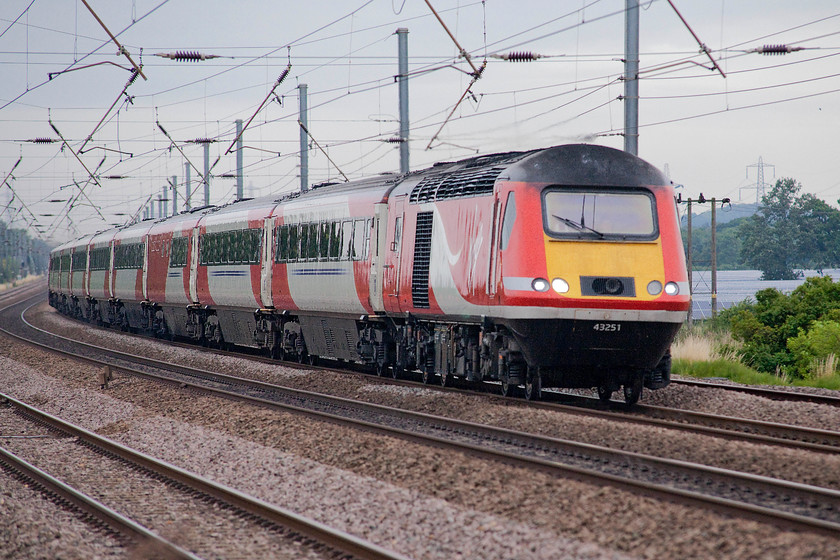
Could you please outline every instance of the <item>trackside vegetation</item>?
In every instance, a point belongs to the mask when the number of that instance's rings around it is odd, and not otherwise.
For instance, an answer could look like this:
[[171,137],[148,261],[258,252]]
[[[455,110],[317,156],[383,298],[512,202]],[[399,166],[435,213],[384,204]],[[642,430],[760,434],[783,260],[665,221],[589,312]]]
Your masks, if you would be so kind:
[[703,377],[711,376],[728,377],[736,381],[753,384],[791,384],[840,389],[840,375],[838,371],[840,352],[840,284],[827,277],[811,277],[787,296],[775,289],[767,289],[757,292],[754,300],[748,300],[721,312],[717,319],[686,327],[673,346],[674,373]]

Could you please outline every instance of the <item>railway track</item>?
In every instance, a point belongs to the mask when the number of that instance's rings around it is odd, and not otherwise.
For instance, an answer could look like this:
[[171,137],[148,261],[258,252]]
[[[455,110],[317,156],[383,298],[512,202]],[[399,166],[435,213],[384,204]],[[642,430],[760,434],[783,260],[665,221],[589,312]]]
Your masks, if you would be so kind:
[[774,389],[767,387],[760,387],[741,385],[736,385],[706,381],[683,379],[672,379],[673,384],[706,389],[713,389],[737,392],[763,397],[775,400],[780,400],[806,402],[836,406],[840,406],[840,397],[836,396],[786,390]]
[[[796,528],[836,533],[840,528],[840,494],[836,491],[689,463],[475,424],[281,387],[202,370],[141,359],[106,349],[95,349],[98,353],[110,354],[113,360],[142,362],[136,366],[113,361],[112,366],[133,375],[161,380],[204,392],[355,427],[533,469],[550,472],[560,477],[574,477],[625,488],[630,487],[641,493],[752,517]],[[99,363],[100,357],[85,356],[81,358]],[[86,352],[95,351],[88,346]]]
[[0,445],[0,469],[24,482],[28,486],[33,487],[62,507],[72,510],[80,516],[91,516],[100,526],[134,543],[137,548],[156,550],[173,559],[195,559],[199,558],[176,544],[156,534],[140,524],[120,514],[87,494],[42,470]]
[[[699,412],[683,409],[637,404],[630,409],[618,402],[612,402],[606,405],[597,399],[562,393],[545,392],[546,400],[542,402],[523,402],[519,399],[488,395],[485,385],[483,389],[431,386],[436,390],[448,392],[465,392],[486,395],[524,406],[557,412],[658,427],[692,433],[699,433],[729,439],[819,452],[836,453],[840,448],[840,432]],[[114,364],[138,362],[143,361],[154,367],[169,363],[133,355],[110,351],[113,356],[127,361]],[[318,369],[346,374],[347,370],[324,366],[305,365],[283,362],[285,366],[306,369]],[[403,379],[388,379],[389,383],[409,387],[421,385],[418,381]],[[275,366],[278,361],[251,354],[248,359]],[[64,338],[68,348],[89,346],[98,350],[106,350],[94,346]],[[218,350],[212,350],[219,354],[242,358],[243,353]],[[166,343],[194,351],[195,345],[176,342]],[[38,328],[23,319],[30,329],[41,332],[47,336],[58,336]],[[561,402],[548,402],[553,399]]]
[[[161,525],[177,514],[168,512],[170,507],[179,511],[188,510],[193,522],[213,527],[211,538],[206,531],[195,530],[198,542],[192,542],[192,547],[204,547],[204,555],[237,555],[241,549],[241,539],[246,536],[249,540],[249,555],[272,554],[288,547],[290,558],[301,544],[309,551],[306,556],[314,558],[352,558],[372,560],[405,560],[404,556],[386,550],[363,540],[198,476],[175,466],[134,450],[49,414],[6,395],[0,394],[0,401],[20,415],[84,449],[87,455],[94,453],[106,458],[113,464],[95,469],[120,482],[112,487],[100,480],[91,482],[98,492],[119,503],[130,502],[135,511],[144,511],[142,496],[155,495],[146,517]],[[0,463],[27,479],[35,480],[49,492],[59,495],[112,529],[139,543],[140,548],[152,547],[176,558],[200,558],[202,553],[196,554],[117,512],[109,507],[47,474],[8,451],[0,449]],[[77,457],[64,447],[62,452],[85,464],[97,460]],[[132,494],[125,496],[125,486],[131,486]],[[262,552],[253,543],[262,542]],[[135,505],[139,494],[141,506]],[[138,482],[136,473],[140,474],[142,481]]]

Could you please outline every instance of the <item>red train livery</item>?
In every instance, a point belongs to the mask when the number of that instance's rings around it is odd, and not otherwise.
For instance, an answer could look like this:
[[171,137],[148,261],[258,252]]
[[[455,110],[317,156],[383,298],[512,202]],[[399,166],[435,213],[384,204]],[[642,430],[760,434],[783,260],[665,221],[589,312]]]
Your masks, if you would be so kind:
[[538,150],[481,156],[402,175],[385,175],[348,183],[320,185],[303,194],[243,201],[220,207],[200,208],[158,221],[149,220],[75,240],[54,249],[50,265],[50,303],[59,310],[92,322],[217,345],[228,344],[261,348],[276,358],[313,361],[319,357],[371,364],[381,374],[399,375],[419,370],[425,383],[438,380],[445,386],[457,377],[472,381],[498,381],[506,395],[522,384],[527,398],[539,398],[542,387],[596,387],[604,400],[621,387],[627,401],[636,402],[644,386],[655,390],[670,383],[670,343],[686,318],[690,295],[672,185],[659,171],[639,158],[609,148],[590,145],[567,145]]

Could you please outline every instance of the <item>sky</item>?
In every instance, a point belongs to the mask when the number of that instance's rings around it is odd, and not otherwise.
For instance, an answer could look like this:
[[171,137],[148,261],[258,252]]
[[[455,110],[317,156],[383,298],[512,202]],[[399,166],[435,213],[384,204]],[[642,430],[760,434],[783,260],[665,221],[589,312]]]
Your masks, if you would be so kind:
[[[81,0],[4,0],[0,5],[0,181],[0,218],[53,243],[124,223],[160,197],[174,176],[178,189],[177,209],[185,209],[186,165],[204,171],[204,146],[193,141],[209,139],[210,203],[223,205],[235,199],[235,120],[243,120],[244,196],[280,195],[300,189],[299,85],[308,86],[309,183],[361,178],[399,170],[398,128],[397,28],[408,28],[410,164],[412,170],[475,155],[583,142],[623,149],[625,0],[519,1],[485,0],[309,0],[305,2],[146,0],[88,0],[89,9]],[[778,178],[793,177],[809,192],[837,207],[840,196],[836,133],[840,120],[840,9],[836,0],[655,0],[640,3],[639,156],[667,172],[684,198],[729,198],[734,202],[755,202],[760,169],[768,189]],[[180,51],[216,56],[203,61],[181,61],[157,56]],[[195,169],[191,169],[192,206],[203,205],[203,187]],[[534,61],[510,62],[497,57],[514,52],[535,54]],[[754,50],[771,44],[792,48],[788,54],[761,54]],[[144,73],[127,86],[135,63]],[[480,73],[478,80],[461,49]]]

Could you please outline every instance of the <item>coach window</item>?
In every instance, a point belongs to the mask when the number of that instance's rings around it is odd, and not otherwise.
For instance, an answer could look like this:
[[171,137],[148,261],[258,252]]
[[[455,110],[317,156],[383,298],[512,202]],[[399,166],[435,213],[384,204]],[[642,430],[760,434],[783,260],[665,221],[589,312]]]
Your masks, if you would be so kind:
[[370,247],[371,231],[374,226],[374,219],[367,219],[365,225],[364,251],[363,260],[368,260],[370,256]]
[[300,224],[300,238],[299,261],[303,261],[307,260],[308,247],[309,239],[309,224]]
[[285,262],[288,252],[288,225],[281,225],[276,228],[275,235],[276,243],[274,259],[276,263],[280,263]]
[[318,242],[319,224],[316,222],[308,224],[309,236],[307,244],[306,257],[310,261],[318,259]]
[[330,231],[331,223],[325,221],[320,223],[320,230],[319,255],[319,260],[326,260],[329,258],[330,246]]
[[352,260],[361,260],[364,251],[365,233],[366,230],[365,225],[365,220],[355,220],[354,224],[353,239],[353,243],[351,251],[351,256]]
[[343,221],[341,224],[341,234],[342,238],[341,249],[339,257],[340,259],[345,261],[350,259],[353,236],[353,221]]
[[337,260],[340,258],[342,242],[342,234],[341,223],[335,220],[331,225],[330,257],[331,260]]
[[301,227],[300,224],[289,224],[289,241],[287,257],[287,262],[297,262],[300,258]]

